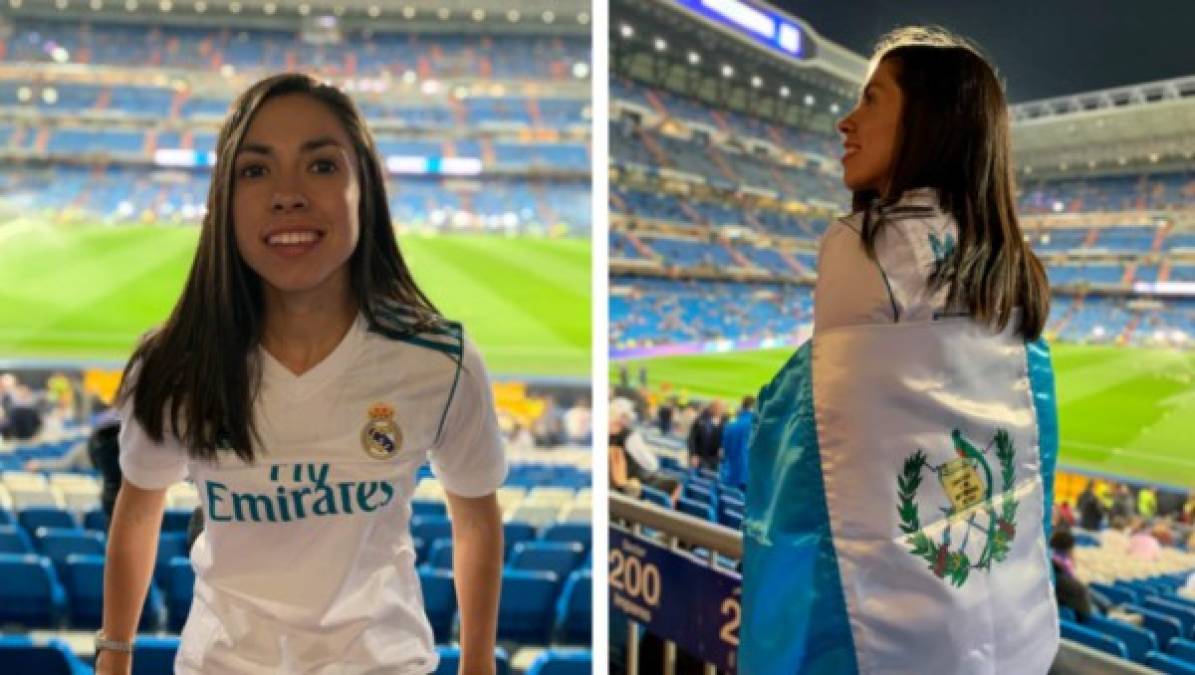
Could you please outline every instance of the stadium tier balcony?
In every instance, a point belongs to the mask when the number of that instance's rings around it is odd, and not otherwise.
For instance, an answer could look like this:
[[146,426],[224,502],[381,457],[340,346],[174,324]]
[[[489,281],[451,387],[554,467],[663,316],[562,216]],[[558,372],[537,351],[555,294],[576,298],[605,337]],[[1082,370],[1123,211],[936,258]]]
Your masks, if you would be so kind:
[[1128,211],[1188,208],[1195,199],[1195,175],[1187,172],[1177,172],[1148,175],[1136,175],[1039,181],[1027,181],[1022,187],[1020,205],[1022,213],[1054,213],[1061,212],[1076,213],[1100,211]]
[[[27,206],[33,211],[46,211],[57,216],[71,211],[84,218],[117,222],[170,221],[197,222],[202,215],[211,178],[209,171],[151,171],[143,168],[111,166],[101,171],[83,167],[60,166],[42,170],[0,169],[0,199]],[[508,230],[527,224],[565,225],[574,233],[588,232],[591,220],[588,185],[580,182],[546,182],[511,180],[480,180],[475,183],[451,182],[432,177],[404,177],[388,183],[392,219],[401,225]]]
[[774,284],[705,283],[647,279],[613,280],[612,285],[631,287],[632,294],[612,294],[610,302],[611,344],[618,346],[706,341],[722,339],[746,339],[795,334],[801,325],[811,320],[812,305],[811,288],[798,286],[781,286]]
[[125,25],[103,23],[81,24],[74,22],[16,18],[11,21],[18,39],[9,41],[3,59],[10,62],[51,63],[56,48],[66,49],[72,62],[104,65],[211,70],[216,71],[228,64],[239,70],[279,70],[309,67],[350,75],[388,70],[416,70],[426,77],[477,77],[555,80],[571,78],[571,64],[589,60],[589,41],[582,38],[496,35],[492,36],[352,33],[339,45],[313,45],[302,42],[296,32],[276,30],[218,30],[196,27]]

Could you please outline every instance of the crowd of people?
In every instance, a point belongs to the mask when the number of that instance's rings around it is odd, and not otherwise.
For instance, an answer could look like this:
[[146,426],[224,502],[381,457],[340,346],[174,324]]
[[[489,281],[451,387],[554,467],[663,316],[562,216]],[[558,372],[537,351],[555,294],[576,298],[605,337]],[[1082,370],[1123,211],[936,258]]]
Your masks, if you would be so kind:
[[745,490],[747,478],[748,442],[755,419],[755,398],[746,395],[732,414],[721,399],[704,401],[690,400],[686,392],[656,396],[646,388],[635,390],[619,388],[610,403],[609,451],[611,488],[637,496],[640,486],[645,485],[662,490],[676,500],[680,498],[682,485],[675,475],[661,469],[660,457],[643,436],[644,429],[653,428],[662,436],[685,441],[685,456],[681,463],[693,469],[704,469],[715,472],[723,485]]
[[1195,494],[1184,495],[1144,486],[1133,488],[1123,483],[1089,480],[1072,505],[1069,500],[1059,501],[1054,512],[1050,548],[1056,582],[1055,589],[1059,606],[1071,608],[1081,622],[1091,615],[1110,615],[1136,624],[1141,620],[1119,610],[1114,602],[1088,587],[1081,579],[1084,575],[1076,561],[1077,533],[1084,532],[1095,537],[1101,547],[1115,551],[1126,560],[1156,561],[1164,548],[1178,546],[1195,551]]
[[21,381],[15,373],[0,373],[0,443],[32,440],[44,432],[50,434],[79,419],[81,414],[78,382],[63,372],[54,372],[38,387]]

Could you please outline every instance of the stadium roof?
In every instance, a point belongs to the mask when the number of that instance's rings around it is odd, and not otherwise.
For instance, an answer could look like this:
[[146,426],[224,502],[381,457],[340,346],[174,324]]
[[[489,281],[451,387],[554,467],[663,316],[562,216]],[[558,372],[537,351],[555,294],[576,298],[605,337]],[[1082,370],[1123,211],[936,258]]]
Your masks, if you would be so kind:
[[[617,73],[720,107],[795,126],[803,126],[829,132],[838,116],[855,98],[866,69],[867,61],[820,35],[801,20],[755,0],[727,0],[717,3],[694,0],[658,0],[650,2],[611,0],[610,40],[611,68]],[[775,35],[776,25],[787,24],[799,33],[799,54],[787,54],[737,26],[730,19],[697,9],[717,5],[728,15],[741,11],[740,20],[756,19],[767,23]]]
[[8,15],[71,18],[76,20],[149,21],[171,24],[228,26],[233,16],[237,27],[294,29],[296,22],[329,15],[347,27],[358,28],[367,27],[380,31],[456,32],[483,29],[491,33],[539,33],[589,35],[592,16],[589,0],[519,0],[515,9],[508,0],[403,0],[400,4],[389,0],[4,0],[0,6],[0,14]]
[[1024,175],[1080,175],[1185,169],[1195,164],[1195,80],[1195,76],[1023,103],[1012,107],[1014,141],[1017,159]]

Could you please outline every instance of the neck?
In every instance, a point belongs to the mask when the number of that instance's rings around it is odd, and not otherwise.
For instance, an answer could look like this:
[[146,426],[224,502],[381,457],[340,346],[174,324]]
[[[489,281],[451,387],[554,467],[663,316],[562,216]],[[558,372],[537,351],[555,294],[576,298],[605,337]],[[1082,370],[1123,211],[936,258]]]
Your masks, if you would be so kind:
[[294,374],[301,375],[325,359],[340,343],[356,319],[358,308],[346,282],[335,287],[311,292],[283,293],[266,286],[264,290],[264,318],[261,344],[266,351]]

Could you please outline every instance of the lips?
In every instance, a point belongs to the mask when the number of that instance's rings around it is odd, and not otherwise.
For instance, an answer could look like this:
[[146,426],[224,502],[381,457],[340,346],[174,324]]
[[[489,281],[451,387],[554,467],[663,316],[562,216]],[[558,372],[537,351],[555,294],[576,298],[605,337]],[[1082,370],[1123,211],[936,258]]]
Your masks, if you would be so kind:
[[858,144],[850,143],[844,143],[844,153],[842,159],[844,160],[857,153],[862,148]]

